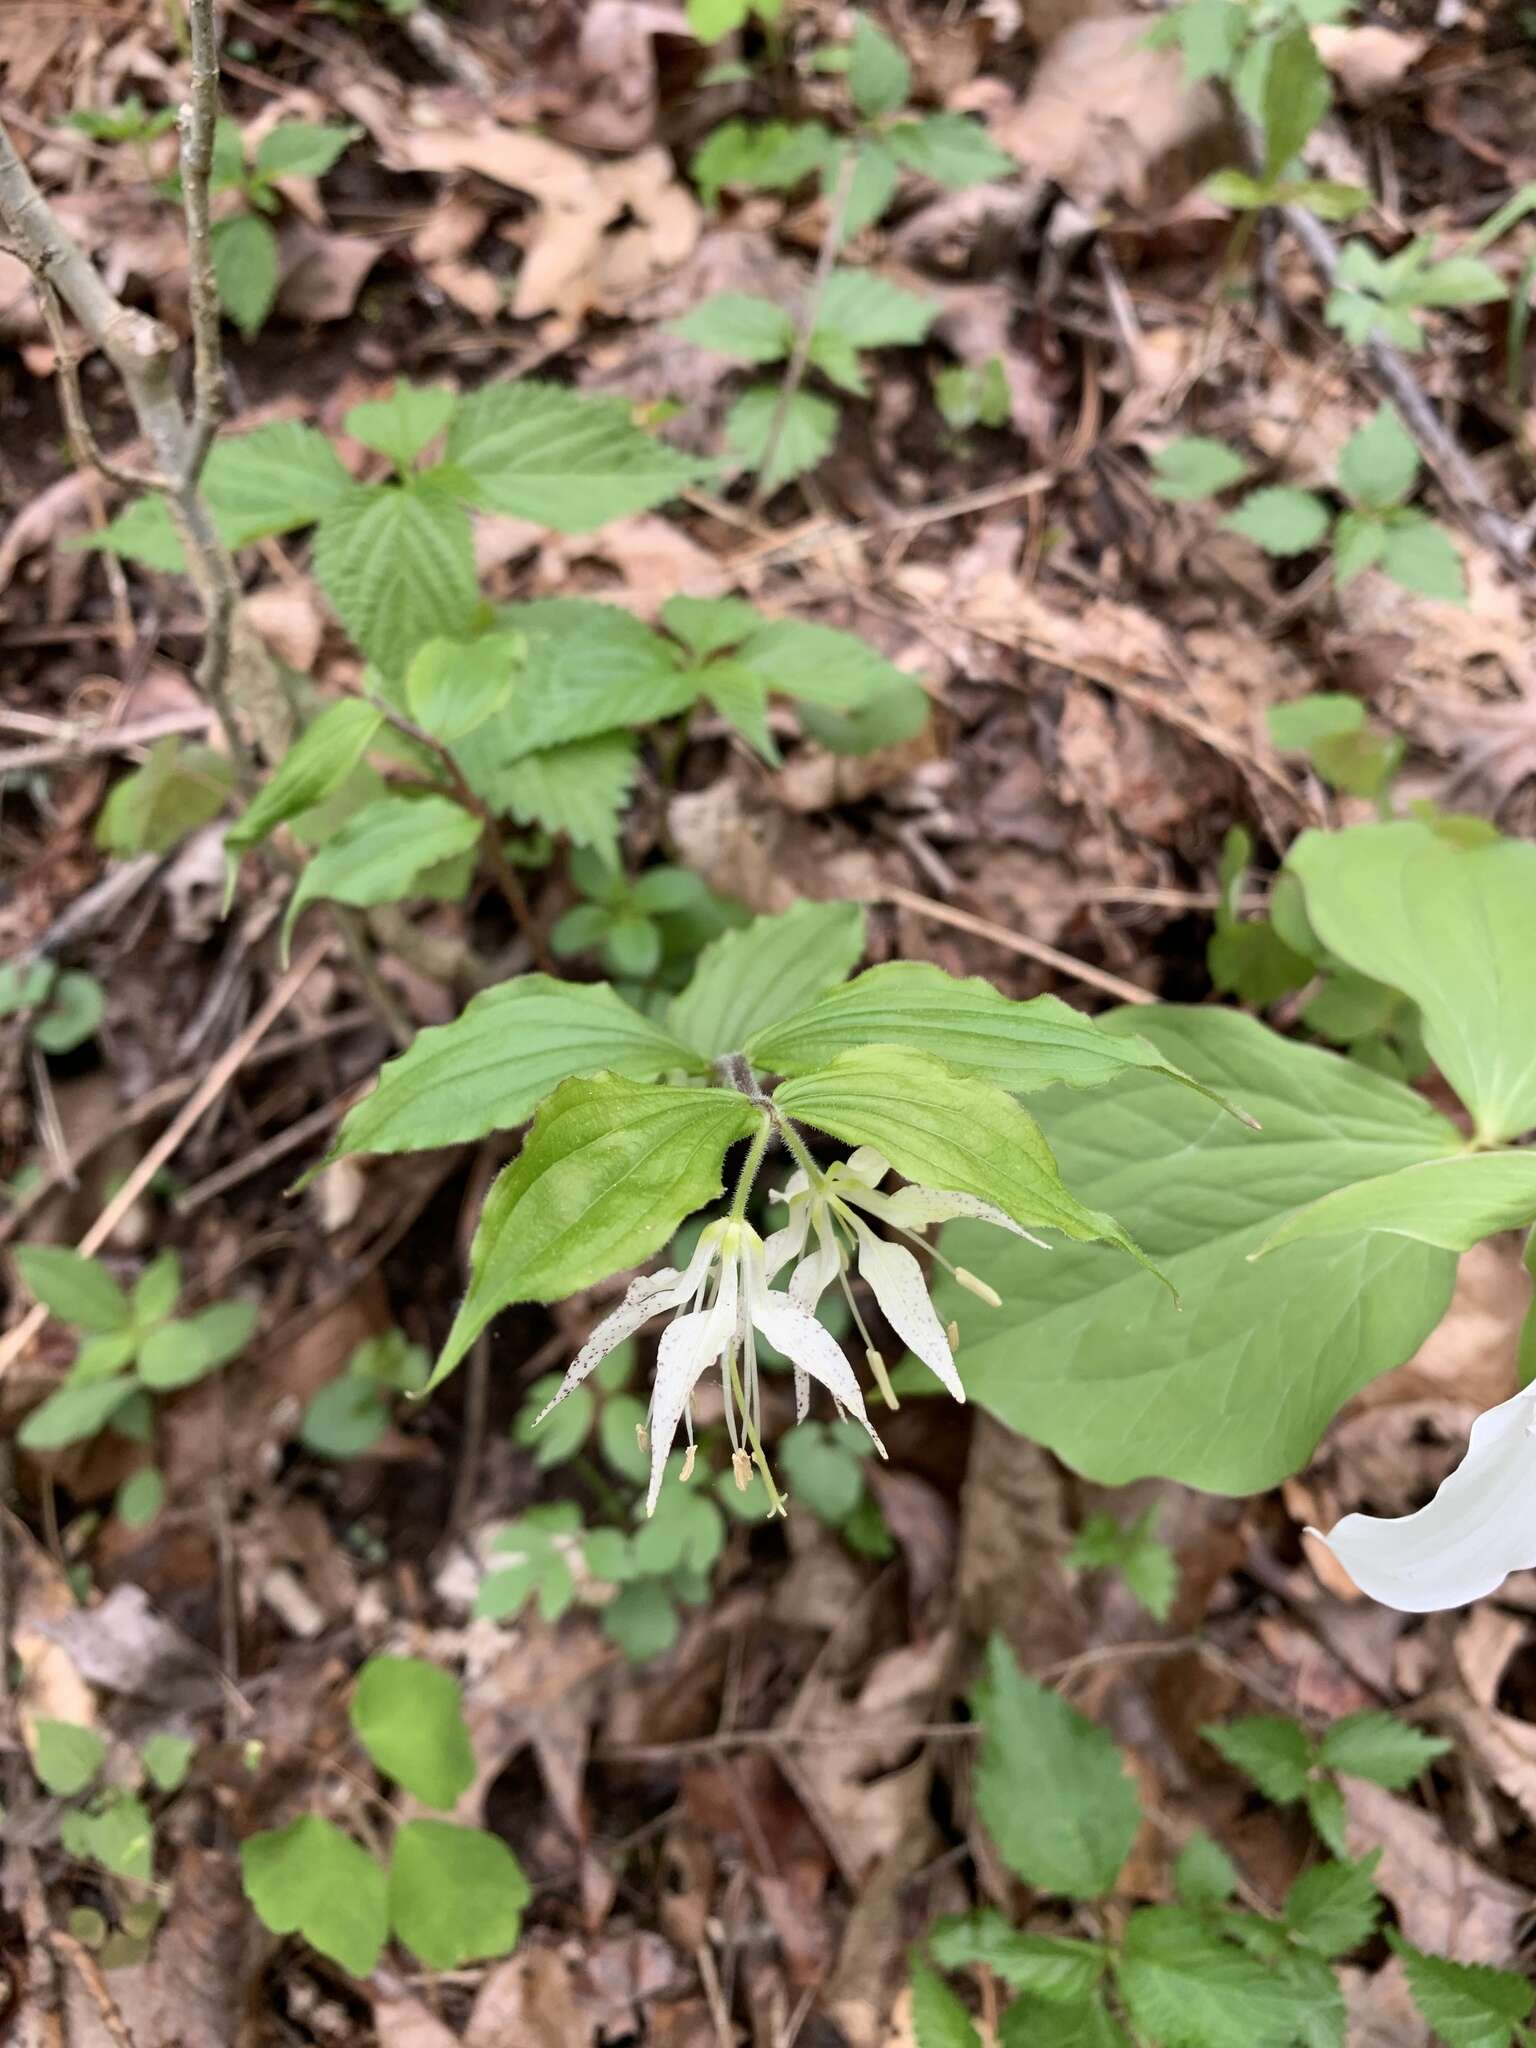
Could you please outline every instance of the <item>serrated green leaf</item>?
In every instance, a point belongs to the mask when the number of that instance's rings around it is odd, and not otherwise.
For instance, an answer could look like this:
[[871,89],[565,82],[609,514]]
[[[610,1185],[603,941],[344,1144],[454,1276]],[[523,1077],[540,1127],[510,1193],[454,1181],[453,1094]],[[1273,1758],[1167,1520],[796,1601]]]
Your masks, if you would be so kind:
[[1404,1965],[1410,1991],[1419,2011],[1450,2048],[1506,2048],[1530,2017],[1535,1991],[1525,1975],[1484,1965],[1464,1964],[1416,1950],[1393,1931],[1387,1938]]
[[1360,1946],[1374,1934],[1385,1905],[1373,1878],[1382,1853],[1379,1849],[1360,1862],[1328,1861],[1302,1872],[1287,1894],[1283,1910],[1284,1923],[1295,1939],[1325,1958],[1341,1956]]
[[644,1260],[666,1242],[681,1221],[721,1192],[721,1167],[727,1147],[756,1128],[762,1114],[743,1096],[720,1089],[685,1089],[642,1084],[607,1076],[594,1080],[567,1079],[544,1104],[517,1160],[501,1172],[486,1198],[471,1250],[469,1288],[434,1370],[432,1385],[448,1375],[496,1312],[515,1301],[561,1297]]
[[106,1747],[104,1739],[92,1728],[51,1718],[40,1717],[33,1724],[33,1765],[39,1780],[49,1792],[61,1797],[70,1797],[83,1791],[94,1781],[105,1759]]
[[216,287],[221,306],[249,342],[260,330],[275,300],[279,275],[278,244],[272,228],[256,214],[242,213],[214,223],[209,236]]
[[129,1301],[103,1264],[64,1247],[30,1243],[16,1246],[13,1257],[23,1282],[35,1299],[60,1319],[90,1331],[109,1332],[129,1327],[133,1319]]
[[239,853],[264,840],[280,825],[326,801],[340,789],[368,751],[384,720],[380,709],[360,698],[345,698],[322,711],[290,747],[279,766],[225,836],[226,849]]
[[995,143],[980,122],[961,113],[937,112],[886,129],[883,140],[887,150],[904,167],[953,191],[1014,175],[1019,161]]
[[670,1033],[706,1060],[747,1047],[784,1018],[792,1016],[836,984],[858,963],[866,944],[866,917],[859,904],[800,902],[786,912],[761,916],[740,930],[725,932],[702,950],[687,988],[670,1005],[667,1022]]
[[254,1835],[241,1845],[242,1884],[246,1895],[261,1922],[275,1934],[298,1933],[323,1954],[335,1960],[354,1977],[367,1978],[377,1964],[389,1928],[385,1874],[367,1852],[331,1822],[317,1814],[305,1814],[282,1828]]
[[447,427],[458,403],[457,394],[445,386],[418,386],[406,379],[397,380],[388,398],[363,402],[351,407],[344,417],[343,430],[355,440],[388,456],[404,475],[427,446]]
[[741,463],[763,473],[769,491],[816,466],[832,448],[839,422],[838,406],[817,394],[803,390],[795,391],[784,410],[775,443],[770,451],[770,439],[780,413],[780,391],[772,385],[750,388],[731,408],[724,423],[728,446]]
[[1248,538],[1269,553],[1285,558],[1317,546],[1327,534],[1331,518],[1323,501],[1312,494],[1292,487],[1272,486],[1251,493],[1222,523],[1227,529]]
[[140,1747],[140,1756],[150,1780],[159,1791],[172,1794],[184,1784],[196,1747],[194,1738],[167,1732],[151,1735]]
[[709,465],[666,446],[633,424],[628,403],[622,399],[586,396],[552,385],[525,381],[490,385],[460,401],[449,430],[445,461],[468,479],[472,502],[481,509],[527,520],[565,532],[585,532],[614,519],[651,509],[709,470]]
[[1288,1717],[1272,1715],[1246,1717],[1221,1726],[1207,1724],[1200,1733],[1269,1799],[1281,1805],[1302,1798],[1315,1757],[1314,1745],[1301,1725]]
[[564,834],[578,845],[598,848],[617,859],[619,821],[637,773],[636,744],[633,734],[608,733],[531,753],[505,767],[494,780],[500,805],[522,824],[538,826],[551,834]]
[[354,1152],[400,1152],[468,1142],[521,1124],[562,1079],[605,1070],[635,1080],[651,1080],[671,1070],[708,1071],[698,1054],[622,1001],[606,984],[573,984],[532,973],[480,992],[453,1023],[422,1030],[405,1053],[383,1066],[375,1090],[349,1111],[325,1164]]
[[1348,1183],[1463,1150],[1460,1133],[1413,1092],[1336,1055],[1281,1038],[1241,1014],[1171,1006],[1109,1014],[1100,1025],[1136,1029],[1195,1079],[1240,1098],[1264,1128],[1248,1133],[1197,1096],[1150,1075],[1129,1075],[1105,1097],[1064,1097],[1047,1110],[1053,1147],[1070,1187],[1125,1220],[1180,1291],[1182,1314],[1146,1276],[1065,1244],[1047,1257],[980,1224],[947,1225],[944,1251],[1004,1295],[1003,1310],[985,1309],[947,1279],[935,1288],[939,1315],[958,1320],[967,1391],[1008,1424],[1107,1484],[1158,1473],[1216,1491],[1251,1492],[1274,1484],[1304,1462],[1334,1412],[1374,1376],[1410,1356],[1445,1311],[1454,1279],[1454,1256],[1398,1238],[1316,1240],[1252,1264],[1248,1256],[1292,1209]]
[[1231,1860],[1216,1842],[1205,1833],[1195,1833],[1183,1847],[1175,1865],[1174,1882],[1180,1904],[1193,1907],[1209,1907],[1223,1905],[1237,1888],[1238,1874]]
[[1140,1908],[1130,1918],[1116,1968],[1117,1981],[1134,2027],[1162,2048],[1293,2048],[1310,2003],[1284,1976],[1227,1940],[1201,1915],[1185,1907]]
[[1392,1791],[1405,1790],[1418,1779],[1431,1762],[1447,1753],[1453,1745],[1446,1739],[1429,1734],[1383,1710],[1364,1710],[1335,1721],[1322,1738],[1318,1754],[1324,1766],[1342,1774],[1363,1778]]
[[1370,422],[1347,441],[1339,460],[1339,484],[1353,502],[1370,510],[1382,511],[1398,505],[1410,495],[1422,464],[1418,448],[1393,406],[1383,403]]
[[1170,501],[1201,499],[1215,495],[1241,481],[1248,473],[1248,463],[1225,443],[1205,437],[1187,435],[1154,452],[1152,459],[1157,476],[1151,487],[1155,495]]
[[724,187],[788,191],[825,167],[836,146],[830,131],[818,121],[790,124],[779,122],[757,123],[734,119],[718,126],[692,160],[691,173],[707,206],[714,207]]
[[924,339],[941,309],[940,301],[909,291],[872,271],[838,268],[828,277],[816,314],[816,332],[833,331],[856,349],[914,345]]
[[773,300],[727,291],[704,301],[683,318],[671,324],[670,331],[695,345],[737,361],[760,364],[782,360],[792,351],[795,335],[794,323],[787,311]]
[[843,237],[849,241],[883,216],[895,196],[900,180],[900,163],[884,138],[866,134],[860,141],[837,146],[823,169],[823,186],[829,195],[838,188],[843,151],[853,149],[854,169],[842,213]]
[[231,547],[314,523],[357,488],[323,435],[299,422],[282,420],[216,441],[202,477],[202,488],[221,534]]
[[1306,1786],[1305,1805],[1313,1827],[1334,1856],[1342,1860],[1349,1856],[1347,1811],[1342,1793],[1333,1779],[1328,1777],[1314,1777]]
[[1426,823],[1406,822],[1303,834],[1286,863],[1305,888],[1308,916],[1328,950],[1364,974],[1400,990],[1418,1004],[1428,1052],[1470,1111],[1485,1140],[1510,1140],[1536,1125],[1536,954],[1527,941],[1529,905],[1536,897],[1536,847],[1512,840],[1461,846]]
[[1052,2004],[1079,2005],[1091,1998],[1108,1964],[1108,1950],[1096,1943],[1016,1930],[996,1911],[986,1909],[938,1923],[928,1939],[932,1958],[946,1969],[955,1970],[980,1966],[988,1968],[1015,1991],[1027,1991]]
[[359,907],[396,902],[421,887],[421,878],[433,867],[471,849],[481,837],[480,821],[447,796],[386,795],[360,808],[308,862],[292,892],[282,928],[282,943],[285,955],[296,920],[308,903],[327,898]]
[[387,675],[401,674],[418,648],[431,639],[468,636],[478,600],[470,527],[464,509],[445,492],[422,484],[409,487],[383,484],[354,488],[321,518],[314,543],[314,571],[339,618],[361,650]]
[[974,1713],[987,1731],[973,1775],[976,1807],[1009,1868],[1039,1890],[1090,1900],[1108,1894],[1129,1852],[1141,1819],[1138,1796],[1110,1736],[1053,1692],[1024,1677],[1002,1638],[994,1637],[988,1645],[986,1671],[973,1696]]
[[475,1762],[457,1684],[450,1674],[421,1658],[378,1656],[367,1660],[360,1671],[349,1711],[351,1726],[378,1769],[428,1806],[449,1811],[474,1780]]
[[1069,1193],[1038,1124],[1013,1097],[985,1081],[962,1075],[929,1055],[886,1045],[841,1054],[823,1069],[782,1084],[774,1097],[779,1110],[850,1144],[875,1146],[906,1179],[930,1187],[968,1194],[1001,1208],[1020,1226],[1049,1226],[1076,1240],[1105,1240],[1141,1260],[1144,1256],[1110,1215],[1087,1209]]
[[1052,2004],[1029,1994],[1015,2001],[1002,2015],[998,2032],[999,2048],[1131,2048],[1129,2038],[1108,2010],[1101,1995],[1095,1994],[1090,2000],[1074,2005]]
[[848,74],[849,89],[856,109],[867,118],[895,111],[905,104],[910,92],[911,80],[910,66],[902,49],[867,16],[860,14],[855,21]]
[[531,1889],[513,1853],[500,1838],[484,1830],[433,1820],[412,1820],[396,1831],[388,1881],[389,1918],[394,1935],[430,1970],[444,1971],[509,1953],[515,1947]]
[[960,2001],[938,1975],[919,1959],[914,1957],[910,1967],[911,2005],[910,2017],[915,2048],[981,2048],[981,2038]]
[[1387,524],[1381,558],[1382,571],[1403,587],[1420,596],[1461,604],[1467,601],[1465,573],[1459,553],[1446,531],[1425,516],[1403,514]]

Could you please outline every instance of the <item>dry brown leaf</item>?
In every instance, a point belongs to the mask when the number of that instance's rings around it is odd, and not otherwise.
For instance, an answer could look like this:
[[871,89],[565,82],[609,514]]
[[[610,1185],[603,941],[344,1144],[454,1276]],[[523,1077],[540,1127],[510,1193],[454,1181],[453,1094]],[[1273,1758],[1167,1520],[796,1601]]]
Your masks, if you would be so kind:
[[1371,23],[1354,26],[1324,23],[1312,29],[1314,43],[1329,70],[1337,77],[1347,100],[1354,106],[1368,106],[1394,88],[1430,46],[1430,36]]
[[1414,2003],[1402,1961],[1394,1956],[1374,1974],[1348,1967],[1339,1973],[1347,2007],[1349,2048],[1430,2048],[1433,2036]]
[[378,2041],[389,2043],[389,2048],[460,2048],[459,2037],[418,2000],[402,1990],[395,1989],[374,1997],[373,2015]]
[[1445,1829],[1434,1817],[1364,1780],[1344,1779],[1352,1855],[1361,1856],[1378,1847],[1383,1851],[1376,1881],[1396,1910],[1401,1931],[1413,1946],[1468,1962],[1507,1965],[1529,1908],[1529,1894],[1497,1877],[1450,1841]]
[[303,675],[311,672],[319,653],[324,622],[318,599],[309,585],[301,583],[277,584],[253,592],[243,599],[244,614],[261,638],[283,662]]
[[598,2015],[578,1990],[574,1968],[561,1951],[527,1942],[512,1958],[494,1967],[479,1990],[463,2042],[463,2048],[551,2048],[593,2048],[598,2032]]
[[577,51],[577,69],[581,103],[553,125],[561,138],[582,147],[619,152],[637,149],[654,135],[657,116],[657,73],[653,38],[663,34],[692,42],[696,40],[679,0],[590,0],[582,19]]
[[279,237],[280,278],[276,306],[279,313],[296,320],[320,323],[344,320],[353,313],[364,282],[388,244],[380,239],[330,232],[297,218],[283,224]]

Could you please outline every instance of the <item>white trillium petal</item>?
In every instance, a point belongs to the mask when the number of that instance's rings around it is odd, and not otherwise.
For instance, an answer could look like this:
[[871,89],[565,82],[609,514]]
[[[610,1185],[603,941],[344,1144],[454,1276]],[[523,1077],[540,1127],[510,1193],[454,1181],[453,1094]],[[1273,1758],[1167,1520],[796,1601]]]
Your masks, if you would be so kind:
[[721,1295],[710,1309],[678,1315],[660,1339],[648,1425],[651,1442],[651,1467],[646,1512],[653,1514],[664,1478],[665,1467],[680,1423],[702,1374],[721,1358],[736,1326],[736,1290],[722,1285]]
[[966,1398],[944,1328],[931,1303],[921,1268],[915,1256],[904,1248],[879,1238],[862,1223],[855,1222],[859,1245],[859,1269],[896,1334],[935,1374],[955,1399],[963,1403]]
[[934,1223],[960,1218],[979,1220],[1008,1230],[1044,1250],[1050,1250],[1049,1244],[1024,1228],[999,1207],[966,1193],[918,1186],[908,1186],[889,1196],[878,1196],[869,1201],[857,1196],[850,1197],[891,1225],[911,1231],[920,1230]]
[[784,1294],[769,1292],[752,1302],[752,1321],[767,1341],[791,1360],[798,1370],[815,1378],[831,1392],[836,1400],[862,1423],[883,1457],[884,1449],[867,1415],[856,1377],[840,1345],[821,1324]]
[[678,1306],[694,1290],[687,1283],[687,1276],[672,1268],[663,1268],[652,1274],[641,1276],[632,1282],[620,1304],[596,1326],[567,1370],[558,1391],[535,1419],[535,1426],[580,1385],[610,1352],[659,1312]]
[[1386,1606],[1410,1613],[1459,1607],[1493,1592],[1511,1571],[1536,1566],[1536,1390],[1529,1388],[1479,1417],[1472,1427],[1467,1454],[1427,1505],[1412,1515],[1391,1520],[1357,1513],[1346,1516],[1325,1536],[1315,1531],[1363,1592]]

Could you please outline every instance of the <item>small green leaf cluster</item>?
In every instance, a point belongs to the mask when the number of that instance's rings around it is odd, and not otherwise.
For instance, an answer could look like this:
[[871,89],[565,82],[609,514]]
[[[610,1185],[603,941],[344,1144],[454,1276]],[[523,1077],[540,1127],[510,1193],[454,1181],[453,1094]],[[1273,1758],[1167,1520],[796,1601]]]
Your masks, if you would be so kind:
[[[1291,557],[1327,545],[1332,554],[1334,583],[1341,588],[1373,566],[1415,594],[1461,603],[1466,597],[1465,575],[1456,549],[1446,531],[1408,501],[1418,485],[1422,464],[1418,449],[1395,410],[1385,403],[1370,422],[1352,437],[1341,453],[1336,487],[1344,505],[1337,511],[1316,493],[1286,485],[1267,485],[1249,493],[1223,524],[1277,557]],[[1155,458],[1158,494],[1171,499],[1203,498],[1232,486],[1246,475],[1246,464],[1222,443],[1194,437],[1166,446]]]
[[1298,1721],[1282,1715],[1255,1716],[1201,1730],[1206,1739],[1274,1805],[1303,1803],[1318,1835],[1336,1856],[1347,1857],[1345,1802],[1338,1778],[1357,1777],[1394,1791],[1404,1790],[1452,1746],[1380,1710],[1365,1710],[1337,1720],[1321,1738],[1314,1738]]
[[[387,1867],[346,1831],[315,1811],[278,1828],[253,1835],[240,1846],[244,1892],[263,1924],[276,1934],[296,1933],[357,1978],[370,1975],[392,1934],[430,1971],[443,1971],[506,1954],[515,1946],[530,1888],[516,1858],[499,1835],[440,1819],[414,1819],[394,1825]],[[474,1782],[476,1765],[457,1684],[449,1674],[419,1658],[377,1655],[359,1673],[350,1713],[353,1731],[375,1768],[422,1804],[441,1812],[451,1811]]]
[[[1484,821],[1424,815],[1300,836],[1271,895],[1272,935],[1326,977],[1306,1019],[1359,1054],[1350,1060],[1217,1006],[1133,1008],[1096,1020],[1105,1033],[1133,1032],[1193,1079],[1238,1098],[1262,1126],[1255,1135],[1152,1074],[1125,1074],[1106,1095],[1054,1102],[1051,1147],[1065,1180],[1084,1201],[1113,1209],[1180,1293],[1181,1313],[1140,1268],[1108,1265],[1080,1245],[1057,1245],[1048,1261],[976,1223],[948,1224],[943,1250],[1003,1296],[1001,1310],[982,1309],[960,1285],[939,1282],[935,1307],[957,1321],[968,1396],[1099,1483],[1122,1484],[1151,1474],[1234,1495],[1267,1488],[1305,1464],[1336,1411],[1375,1377],[1412,1356],[1447,1311],[1461,1253],[1490,1233],[1536,1223],[1536,1161],[1519,1141],[1536,1126],[1536,955],[1529,944],[1529,906],[1536,897],[1536,847],[1497,835]],[[1404,1079],[1427,1056],[1466,1111],[1465,1124],[1438,1111]],[[1528,1326],[1524,1356],[1536,1363],[1536,1332]]]
[[65,1853],[127,1883],[128,1891],[114,1895],[118,1928],[109,1933],[104,1917],[95,1912],[79,1931],[107,1968],[142,1962],[161,1909],[147,1889],[153,1880],[154,1818],[148,1801],[152,1794],[174,1795],[186,1780],[196,1746],[192,1738],[167,1730],[145,1738],[134,1756],[115,1760],[113,1780],[102,1783],[108,1748],[100,1732],[88,1726],[40,1716],[29,1725],[33,1768],[46,1793],[68,1803],[58,1817],[58,1840]]
[[1178,1587],[1178,1567],[1170,1547],[1156,1536],[1157,1510],[1154,1506],[1126,1525],[1105,1512],[1093,1515],[1082,1525],[1066,1562],[1080,1570],[1109,1570],[1118,1573],[1138,1603],[1159,1623],[1168,1619]]
[[1475,255],[1461,254],[1437,258],[1434,237],[1418,237],[1385,259],[1364,239],[1351,240],[1340,252],[1333,285],[1323,311],[1326,321],[1356,347],[1378,337],[1409,353],[1425,347],[1425,330],[1416,315],[1424,310],[1488,304],[1508,297],[1507,287],[1496,271]]
[[893,1539],[867,1482],[872,1448],[864,1435],[810,1419],[786,1431],[778,1442],[776,1455],[791,1505],[804,1507],[837,1533],[856,1553],[881,1560],[894,1555]]
[[1235,0],[1195,0],[1195,7],[1177,9],[1153,34],[1183,43],[1188,57],[1191,13],[1198,23],[1199,64],[1227,77],[1240,107],[1263,137],[1263,159],[1257,173],[1225,169],[1208,178],[1205,189],[1211,198],[1242,213],[1289,204],[1304,206],[1325,219],[1346,219],[1369,204],[1370,194],[1357,186],[1308,177],[1299,160],[1305,143],[1325,117],[1333,100],[1331,82],[1310,34],[1313,22],[1347,11],[1348,0],[1304,0],[1304,5],[1268,10],[1268,21]]
[[992,143],[982,125],[968,116],[943,112],[915,115],[906,109],[911,89],[911,68],[903,51],[867,17],[859,15],[847,52],[819,52],[814,68],[846,75],[855,133],[847,139],[817,120],[799,122],[731,120],[716,129],[693,159],[692,172],[706,206],[715,207],[724,189],[789,191],[816,176],[830,193],[844,182],[843,163],[851,150],[853,161],[842,211],[842,231],[849,238],[880,219],[892,204],[905,170],[953,190],[1012,175],[1016,162]]
[[[163,1253],[144,1269],[128,1295],[102,1263],[61,1247],[23,1243],[14,1253],[17,1270],[35,1298],[58,1318],[87,1334],[64,1381],[22,1424],[17,1441],[30,1450],[55,1450],[90,1438],[106,1427],[137,1442],[148,1442],[153,1431],[152,1395],[181,1389],[228,1363],[244,1348],[256,1323],[257,1306],[243,1301],[220,1303],[185,1318],[174,1315],[181,1290],[180,1261],[174,1252]],[[126,1481],[118,1496],[119,1513],[132,1525],[149,1520],[158,1509],[164,1489],[152,1465]]]
[[1371,727],[1361,700],[1345,693],[1315,692],[1300,700],[1269,707],[1265,718],[1271,742],[1280,753],[1303,753],[1320,778],[1331,788],[1342,793],[1384,800],[1403,758],[1404,746],[1399,736],[1382,734]]
[[279,278],[279,249],[276,235],[267,218],[280,210],[279,181],[289,178],[317,179],[329,171],[360,131],[357,127],[282,119],[267,131],[249,157],[245,138],[236,122],[221,117],[216,126],[209,196],[237,192],[246,208],[213,222],[210,239],[215,280],[222,307],[248,341],[260,330],[275,300]]
[[305,1447],[318,1455],[339,1461],[368,1454],[389,1430],[393,1394],[419,1395],[430,1373],[430,1359],[423,1347],[409,1342],[401,1331],[392,1328],[360,1342],[351,1352],[342,1373],[317,1391],[306,1405],[299,1434]]
[[933,380],[934,397],[945,423],[960,436],[978,426],[991,429],[1005,428],[1012,416],[1012,401],[1002,360],[995,356],[980,364],[955,363],[935,372]]
[[[916,344],[924,338],[939,309],[937,303],[866,271],[833,269],[816,305],[806,361],[839,391],[862,397],[869,389],[860,358],[860,350]],[[770,490],[814,465],[831,449],[839,421],[839,405],[816,393],[797,388],[780,416],[780,393],[772,384],[751,386],[726,415],[726,437],[734,455],[756,470],[772,457],[763,481]],[[671,330],[697,345],[738,361],[761,365],[788,359],[795,347],[797,328],[793,313],[774,300],[728,292],[704,301]]]
[[18,1015],[31,1042],[43,1053],[60,1055],[73,1051],[94,1035],[104,1015],[105,999],[100,983],[85,971],[61,970],[51,958],[39,957],[25,964],[11,962],[0,964],[0,1019]]
[[76,109],[63,117],[64,124],[102,144],[127,144],[143,146],[176,126],[176,113],[171,107],[148,111],[137,92],[124,96],[114,107],[99,109]]
[[570,880],[586,900],[563,915],[550,932],[551,951],[563,959],[594,950],[612,973],[630,982],[648,982],[669,959],[698,952],[694,940],[700,920],[715,904],[703,881],[690,870],[664,864],[649,868],[632,880],[591,849],[575,849],[569,864]]
[[[964,2002],[939,1973],[985,1969],[1012,1994],[997,2031],[1006,2048],[1207,2048],[1344,2048],[1347,2010],[1333,1965],[1375,1936],[1384,1906],[1373,1878],[1381,1852],[1353,1861],[1332,1827],[1333,1857],[1303,1870],[1273,1918],[1233,1905],[1239,1875],[1221,1848],[1203,1834],[1191,1837],[1175,1865],[1176,1904],[1133,1907],[1109,1938],[1093,1939],[1017,1927],[992,1908],[938,1922],[911,1968],[912,2020],[917,2048],[980,2048],[981,2037]],[[1082,1904],[1108,1898],[1118,1882],[1142,1817],[1135,1785],[1109,1735],[1054,1693],[1023,1676],[1006,1645],[994,1638],[972,1704],[985,1733],[972,1782],[978,1812],[1006,1865],[1037,1893]],[[1293,1722],[1236,1723],[1212,1736],[1250,1729],[1245,1768],[1287,1802],[1340,1770],[1401,1788],[1444,1747],[1386,1714],[1349,1716],[1315,1742]],[[1401,1944],[1419,2010],[1451,2043],[1504,2048],[1532,2007],[1533,1989],[1523,1978],[1418,1955]]]

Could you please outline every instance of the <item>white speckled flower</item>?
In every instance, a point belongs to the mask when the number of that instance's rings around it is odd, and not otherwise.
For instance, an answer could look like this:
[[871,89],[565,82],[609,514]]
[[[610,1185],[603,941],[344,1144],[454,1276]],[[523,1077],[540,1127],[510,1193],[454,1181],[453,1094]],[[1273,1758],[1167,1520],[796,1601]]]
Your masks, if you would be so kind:
[[[811,1311],[835,1279],[842,1287],[865,1346],[869,1366],[889,1404],[896,1405],[884,1364],[861,1318],[847,1278],[850,1250],[891,1328],[959,1402],[967,1398],[955,1364],[952,1342],[933,1306],[921,1266],[912,1251],[871,1231],[862,1210],[928,1253],[970,1291],[993,1306],[1001,1305],[996,1292],[963,1268],[954,1266],[917,1234],[931,1224],[957,1218],[986,1221],[1049,1249],[995,1205],[961,1192],[910,1184],[892,1195],[879,1193],[879,1185],[892,1170],[886,1158],[867,1145],[822,1171],[800,1167],[774,1199],[789,1205],[789,1223],[770,1237],[764,1249],[769,1280],[789,1261],[797,1261],[787,1289],[790,1300]],[[808,1398],[808,1383],[796,1368],[797,1412],[803,1416]]]
[[712,1365],[721,1364],[725,1420],[738,1476],[756,1461],[768,1481],[761,1446],[761,1413],[756,1338],[759,1334],[794,1363],[797,1387],[815,1377],[866,1429],[883,1457],[885,1450],[868,1419],[858,1384],[840,1345],[815,1319],[811,1307],[769,1287],[762,1238],[745,1222],[725,1220],[706,1227],[686,1270],[666,1268],[634,1280],[621,1303],[589,1336],[539,1420],[585,1380],[606,1355],[658,1313],[680,1311],[660,1340],[648,1422],[651,1462],[647,1512],[653,1513],[679,1423],[684,1421],[692,1451],[692,1396],[701,1377]]
[[1326,1535],[1314,1530],[1364,1593],[1385,1605],[1410,1613],[1458,1607],[1493,1592],[1512,1571],[1536,1566],[1536,1388],[1532,1386],[1480,1416],[1472,1426],[1467,1453],[1427,1505],[1411,1515],[1390,1520],[1357,1513],[1346,1516]]

